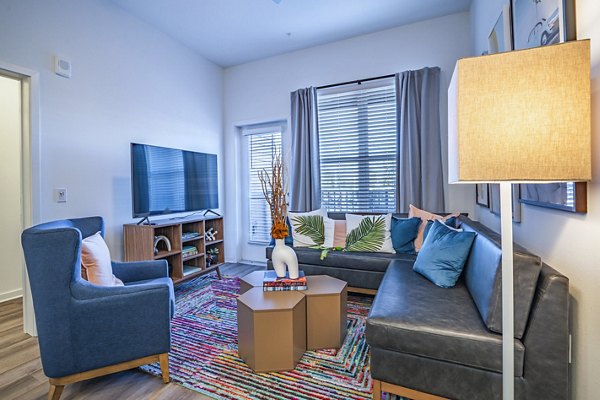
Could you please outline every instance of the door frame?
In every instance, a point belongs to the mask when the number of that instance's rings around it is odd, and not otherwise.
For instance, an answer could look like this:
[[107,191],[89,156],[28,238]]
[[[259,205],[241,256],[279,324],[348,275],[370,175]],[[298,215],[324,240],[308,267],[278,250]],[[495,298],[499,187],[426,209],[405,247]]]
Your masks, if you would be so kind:
[[[41,212],[41,171],[40,126],[40,83],[39,72],[4,62],[0,61],[0,74],[11,78],[15,78],[21,81],[22,121],[22,155],[21,159],[22,167],[22,227],[28,227],[40,223],[42,219]],[[25,263],[23,258],[23,324],[25,333],[36,336],[37,332],[35,325],[33,303]]]

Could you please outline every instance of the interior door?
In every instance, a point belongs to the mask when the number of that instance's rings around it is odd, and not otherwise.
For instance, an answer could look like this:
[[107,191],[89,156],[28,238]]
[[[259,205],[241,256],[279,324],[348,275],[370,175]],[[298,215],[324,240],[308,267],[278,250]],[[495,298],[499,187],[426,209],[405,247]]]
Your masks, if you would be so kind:
[[0,302],[23,295],[23,269],[22,252],[20,242],[20,234],[23,228],[22,183],[22,117],[21,80],[0,75],[0,193],[0,220],[2,224],[0,231],[0,281]]

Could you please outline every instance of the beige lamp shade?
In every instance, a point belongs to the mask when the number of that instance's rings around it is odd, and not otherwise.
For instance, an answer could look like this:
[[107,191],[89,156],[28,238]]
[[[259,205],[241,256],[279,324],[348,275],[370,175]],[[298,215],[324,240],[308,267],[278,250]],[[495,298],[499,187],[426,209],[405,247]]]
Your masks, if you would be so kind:
[[497,182],[502,181],[520,182],[569,181],[591,180],[590,40],[583,40],[485,56],[461,59],[457,63],[449,89],[449,183]]

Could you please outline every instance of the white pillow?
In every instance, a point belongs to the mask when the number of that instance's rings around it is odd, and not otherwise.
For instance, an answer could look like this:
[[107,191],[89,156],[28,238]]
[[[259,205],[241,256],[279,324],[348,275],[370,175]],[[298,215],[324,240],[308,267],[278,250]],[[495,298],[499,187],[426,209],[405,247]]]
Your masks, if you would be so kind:
[[[316,246],[333,247],[334,230],[335,224],[333,220],[328,218],[326,209],[322,208],[321,209],[309,212],[301,213],[288,212],[289,221],[292,227],[293,247],[307,247]],[[319,226],[319,219],[305,217],[322,217],[322,226]]]
[[[366,215],[346,214],[346,245],[348,251],[369,251],[378,252],[395,253],[391,239],[391,225],[392,213],[376,215]],[[363,244],[359,243],[352,243],[349,236],[353,230],[359,227],[359,226],[364,219],[371,219],[374,223],[383,220],[383,227],[382,225],[380,234],[381,240],[378,248],[365,249]],[[373,246],[365,246],[369,247]]]
[[109,250],[100,232],[97,233],[82,240],[81,251],[81,258],[82,274],[84,278],[93,284],[101,286],[124,286],[123,282],[113,275],[111,259]]

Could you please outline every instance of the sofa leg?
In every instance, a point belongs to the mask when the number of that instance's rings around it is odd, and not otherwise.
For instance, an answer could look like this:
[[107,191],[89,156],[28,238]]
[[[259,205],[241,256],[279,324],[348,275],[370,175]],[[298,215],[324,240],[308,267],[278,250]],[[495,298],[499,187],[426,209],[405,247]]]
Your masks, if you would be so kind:
[[[375,385],[374,390],[374,394],[373,399],[381,400],[381,391],[382,391],[409,399],[416,400],[449,400],[449,399],[408,388],[396,385],[381,381],[373,380]],[[375,397],[375,388],[378,388],[379,397]]]
[[50,387],[48,393],[48,400],[59,400],[61,396],[64,386],[62,385],[56,385],[50,384]]
[[373,379],[373,400],[381,400],[381,381]]
[[162,377],[164,383],[169,383],[170,379],[169,372],[169,364],[168,353],[164,353],[159,355],[159,359]]

